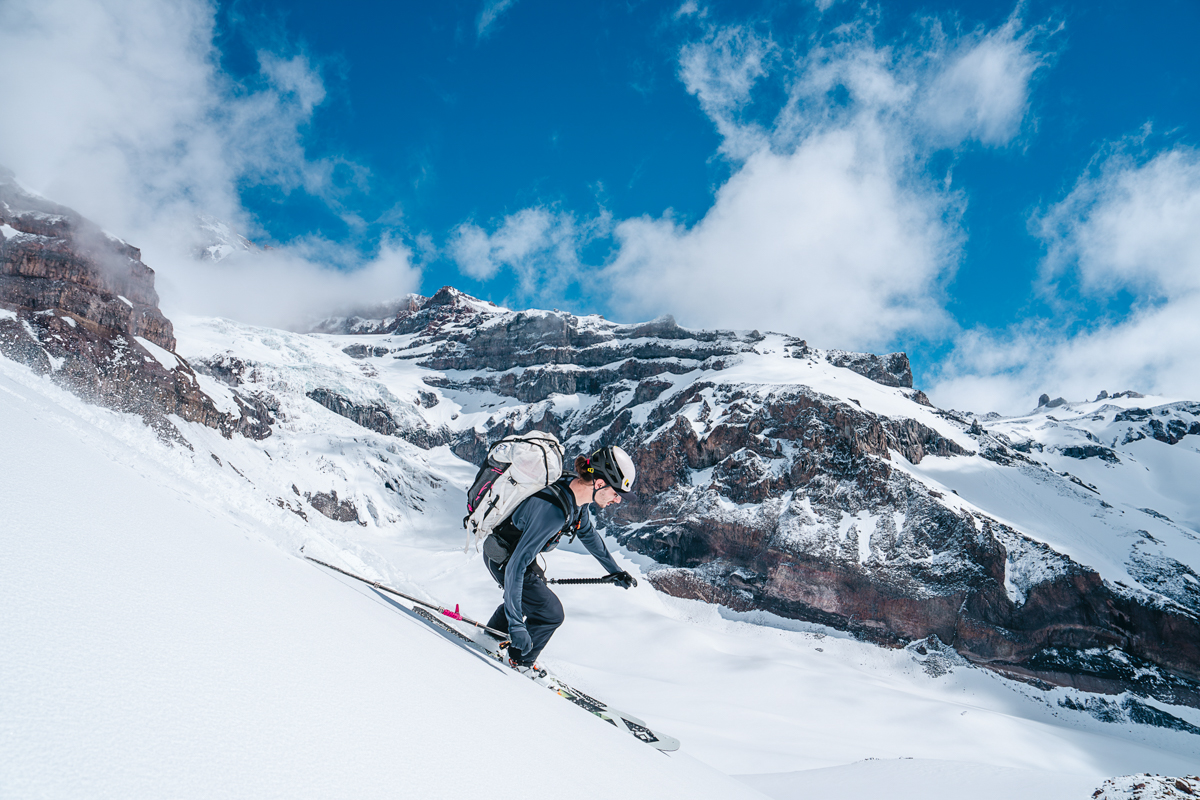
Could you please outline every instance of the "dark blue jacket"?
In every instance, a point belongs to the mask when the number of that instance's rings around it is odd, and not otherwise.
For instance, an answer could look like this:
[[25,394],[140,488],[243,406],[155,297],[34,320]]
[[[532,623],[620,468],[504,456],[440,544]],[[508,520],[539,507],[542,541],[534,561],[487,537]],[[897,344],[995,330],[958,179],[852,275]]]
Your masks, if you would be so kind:
[[[565,524],[563,511],[556,503],[534,496],[522,502],[511,515],[511,522],[523,533],[505,566],[504,579],[504,597],[505,613],[511,630],[515,627],[524,627],[522,601],[524,574],[538,554],[556,549],[558,542],[552,541]],[[581,522],[577,534],[583,544],[608,573],[622,571],[610,554],[601,536],[595,531],[588,508],[589,503],[579,508],[569,487],[574,476],[566,476],[558,481],[569,501],[571,512],[568,521],[573,529],[577,521]]]

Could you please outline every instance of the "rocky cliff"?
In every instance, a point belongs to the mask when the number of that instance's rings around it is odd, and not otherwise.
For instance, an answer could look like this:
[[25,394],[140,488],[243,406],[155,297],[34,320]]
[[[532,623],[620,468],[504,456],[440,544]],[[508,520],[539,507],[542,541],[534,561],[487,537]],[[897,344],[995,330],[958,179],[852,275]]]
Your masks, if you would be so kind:
[[138,249],[106,233],[75,212],[23,190],[9,172],[0,170],[0,354],[27,365],[92,403],[140,415],[163,435],[181,441],[167,418],[170,414],[220,430],[226,436],[236,433],[254,438],[270,436],[271,413],[263,402],[246,394],[235,397],[239,412],[220,411],[201,388],[189,363],[174,354],[175,342],[172,325],[159,311],[153,271],[141,261]]

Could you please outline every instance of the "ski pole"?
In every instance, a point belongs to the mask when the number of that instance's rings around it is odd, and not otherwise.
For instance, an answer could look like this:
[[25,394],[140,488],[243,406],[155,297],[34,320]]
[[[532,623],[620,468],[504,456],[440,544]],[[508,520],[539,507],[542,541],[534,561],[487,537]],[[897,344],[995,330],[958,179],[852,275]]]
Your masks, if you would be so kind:
[[483,630],[494,637],[502,641],[509,639],[507,634],[461,615],[458,611],[458,607],[453,611],[419,599],[382,584],[306,555],[303,555],[305,559],[367,584],[377,589],[437,611],[444,615],[456,620],[465,622]]
[[[544,579],[547,584],[573,585],[588,584],[596,584],[615,583],[617,579],[613,576],[604,576],[595,578],[577,578],[555,579]],[[636,580],[631,578],[633,581],[633,587],[637,585]]]

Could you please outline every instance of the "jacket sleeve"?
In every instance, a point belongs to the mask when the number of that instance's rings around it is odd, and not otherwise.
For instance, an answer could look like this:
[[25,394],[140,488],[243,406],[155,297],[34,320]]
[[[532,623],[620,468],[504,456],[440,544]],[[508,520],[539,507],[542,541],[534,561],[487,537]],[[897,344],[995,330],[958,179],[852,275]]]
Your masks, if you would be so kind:
[[562,527],[565,520],[562,512],[556,505],[536,497],[531,497],[518,506],[512,517],[513,524],[523,532],[505,567],[504,582],[504,607],[510,630],[515,626],[524,627],[522,599],[524,576],[528,567],[551,539]]
[[585,507],[580,513],[586,516],[578,533],[579,540],[586,548],[600,563],[609,573],[613,573],[622,571],[609,552],[603,539],[596,531],[593,524],[589,508]]

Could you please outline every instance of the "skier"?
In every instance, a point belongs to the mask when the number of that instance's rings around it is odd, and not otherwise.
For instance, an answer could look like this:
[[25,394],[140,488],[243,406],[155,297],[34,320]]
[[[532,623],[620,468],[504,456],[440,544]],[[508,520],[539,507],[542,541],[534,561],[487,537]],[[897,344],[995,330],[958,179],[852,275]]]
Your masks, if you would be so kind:
[[608,446],[598,450],[589,457],[579,456],[575,461],[575,475],[569,474],[522,502],[507,520],[500,524],[484,543],[485,562],[491,574],[504,590],[503,601],[486,625],[508,633],[511,641],[508,651],[510,665],[528,676],[544,676],[545,672],[534,662],[564,618],[563,605],[544,581],[544,572],[536,563],[537,554],[555,549],[563,535],[578,536],[589,552],[598,560],[614,583],[628,590],[637,582],[613,560],[603,540],[595,530],[587,507],[589,503],[601,508],[620,503],[623,495],[631,491],[636,469],[631,459],[620,447]]

